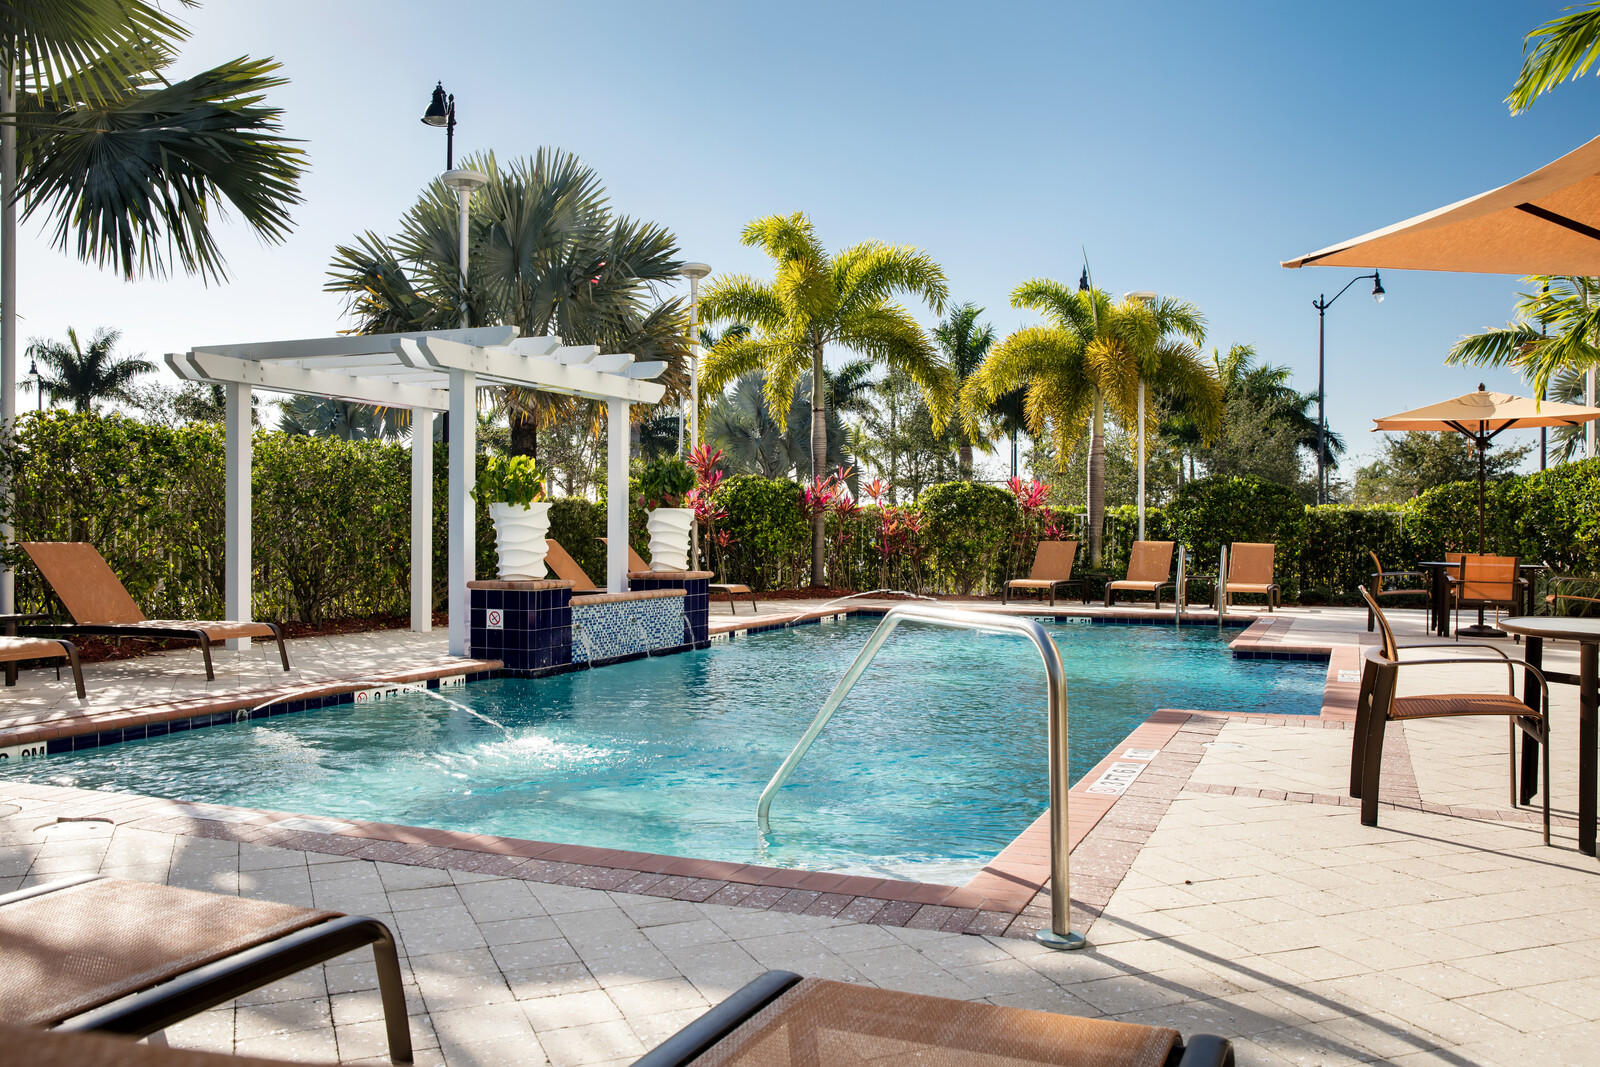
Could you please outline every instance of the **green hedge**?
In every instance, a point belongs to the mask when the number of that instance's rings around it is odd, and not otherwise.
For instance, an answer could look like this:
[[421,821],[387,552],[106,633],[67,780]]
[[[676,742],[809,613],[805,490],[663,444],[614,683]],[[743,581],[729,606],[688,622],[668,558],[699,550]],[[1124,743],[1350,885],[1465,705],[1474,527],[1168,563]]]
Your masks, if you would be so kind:
[[[223,437],[217,425],[153,426],[121,417],[52,412],[23,415],[3,458],[16,489],[11,517],[19,540],[88,540],[96,545],[151,617],[219,617],[223,612]],[[410,456],[407,445],[303,437],[258,430],[254,437],[253,499],[256,614],[263,618],[305,620],[408,611]],[[1371,571],[1369,549],[1390,569],[1407,569],[1444,551],[1476,549],[1476,486],[1467,482],[1438,487],[1400,506],[1303,508],[1286,489],[1250,479],[1204,479],[1188,484],[1169,508],[1147,510],[1147,537],[1188,544],[1192,571],[1212,570],[1220,543],[1269,539],[1279,544],[1278,577],[1287,594],[1348,600]],[[926,593],[996,593],[1006,578],[1027,574],[1045,515],[1026,516],[1005,490],[972,482],[931,486],[913,507],[863,508],[829,515],[829,585],[853,589],[894,588]],[[1486,548],[1570,573],[1600,575],[1600,459],[1490,484],[1486,497]],[[768,590],[808,584],[810,541],[798,484],[737,475],[725,480],[715,496],[731,543],[702,557],[725,579]],[[551,507],[552,533],[596,581],[605,573],[603,504],[564,498]],[[436,445],[434,500],[434,605],[444,605],[447,574],[447,446]],[[1107,508],[1102,572],[1123,574],[1138,525],[1134,507]],[[19,611],[52,607],[33,567],[15,556]],[[477,507],[477,573],[494,574],[497,560],[486,503]],[[1053,522],[1084,543],[1082,509],[1051,509]],[[630,541],[644,549],[644,512],[630,505]]]

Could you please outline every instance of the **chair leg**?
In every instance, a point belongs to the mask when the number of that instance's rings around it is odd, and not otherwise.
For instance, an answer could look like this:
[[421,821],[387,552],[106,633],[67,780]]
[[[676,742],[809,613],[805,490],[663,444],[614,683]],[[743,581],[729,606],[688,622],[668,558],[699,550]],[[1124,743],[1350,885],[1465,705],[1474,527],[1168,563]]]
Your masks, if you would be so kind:
[[398,963],[396,946],[391,934],[373,943],[374,957],[380,989],[391,1063],[408,1064],[413,1063],[413,1053],[401,975]]
[[1373,612],[1369,604],[1367,611],[1367,632],[1372,633],[1374,630],[1375,621]]
[[1002,593],[1002,606],[1007,606],[1009,601],[1009,582],[1003,586]]
[[198,632],[198,638],[205,666],[206,680],[211,681],[215,679],[211,652],[211,643],[209,637],[202,632]]
[[290,670],[290,663],[287,654],[281,628],[278,624],[273,623],[269,624],[272,629],[273,635],[276,641],[283,669],[286,672]]
[[79,654],[74,643],[64,640],[60,642],[67,655],[75,685],[77,697],[81,700],[86,699],[86,693]]
[[1358,702],[1357,715],[1354,727],[1351,755],[1349,794],[1352,798],[1360,798],[1362,794],[1368,735],[1370,728],[1370,709],[1364,692]]
[[757,602],[752,590],[752,592],[748,594],[750,598],[752,609],[752,614],[759,613]]
[[1377,813],[1379,799],[1383,742],[1387,720],[1387,716],[1375,714],[1370,717],[1364,754],[1360,820],[1363,825],[1378,826]]

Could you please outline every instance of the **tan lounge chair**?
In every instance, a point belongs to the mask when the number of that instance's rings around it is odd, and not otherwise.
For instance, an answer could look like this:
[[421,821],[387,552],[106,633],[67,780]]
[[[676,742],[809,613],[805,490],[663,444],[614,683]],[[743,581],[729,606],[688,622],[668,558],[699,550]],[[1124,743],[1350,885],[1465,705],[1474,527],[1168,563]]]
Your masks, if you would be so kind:
[[[752,590],[748,585],[736,584],[708,583],[708,592],[725,592],[729,597],[730,613],[737,614],[735,603],[735,594],[748,595],[753,613],[759,613]],[[646,572],[651,570],[650,566],[630,544],[628,548],[629,566],[630,572]],[[603,543],[607,541],[606,537],[600,539]]]
[[1281,590],[1274,577],[1275,543],[1233,543],[1228,554],[1228,580],[1221,607],[1225,609],[1231,607],[1232,596],[1239,593],[1261,594],[1266,597],[1269,612],[1281,604]]
[[936,1067],[970,1064],[998,1067],[1229,1067],[1235,1063],[1231,1042],[1218,1037],[1197,1034],[1186,1044],[1176,1029],[1045,1012],[880,989],[860,984],[801,977],[793,972],[770,971],[753,980],[635,1062],[634,1067],[798,1067],[838,1064],[917,1065]]
[[1085,604],[1088,600],[1083,578],[1072,579],[1072,570],[1078,545],[1076,541],[1040,540],[1029,578],[1008,580],[1003,588],[1002,603],[1007,605],[1012,588],[1037,590],[1042,598],[1048,592],[1050,605],[1054,607],[1057,586],[1077,586]]
[[1107,583],[1105,591],[1104,606],[1109,607],[1115,603],[1115,594],[1121,590],[1154,593],[1156,609],[1161,607],[1161,588],[1176,585],[1171,576],[1175,546],[1174,541],[1135,541],[1132,547],[1126,579]]
[[395,943],[385,924],[367,917],[142,882],[89,875],[23,889],[0,897],[0,1017],[12,1024],[145,1037],[215,1006],[366,945],[372,945],[392,1062],[412,1063],[412,1049]]
[[559,579],[574,582],[571,593],[576,595],[602,593],[603,589],[595,585],[583,569],[555,539],[547,539],[547,555],[545,561],[548,567]]
[[285,672],[290,666],[280,627],[270,622],[148,619],[92,543],[28,542],[20,544],[73,619],[73,624],[39,624],[22,627],[20,632],[32,636],[53,636],[57,634],[81,634],[126,637],[191,640],[198,641],[203,656],[207,680],[214,680],[211,643],[234,638],[269,638],[276,641]]
[[[0,636],[0,661],[7,665],[5,673],[7,685],[16,685],[15,664],[20,661],[35,659],[67,659],[73,675],[78,699],[84,699],[86,694],[79,657],[75,644],[64,639],[37,637]],[[58,681],[60,672],[58,664],[57,669]]]
[[[1400,668],[1424,665],[1494,665],[1496,661],[1478,657],[1402,660],[1394,632],[1374,596],[1364,587],[1358,587],[1381,629],[1381,645],[1367,650],[1359,694],[1351,760],[1350,795],[1361,800],[1361,823],[1376,827],[1385,728],[1388,722],[1437,717],[1501,715],[1507,718],[1511,744],[1511,806],[1518,807],[1518,762],[1516,744],[1519,729],[1541,746],[1543,762],[1544,843],[1550,843],[1550,767],[1548,683],[1542,671],[1531,665],[1510,659],[1503,650],[1493,645],[1432,642],[1405,646],[1406,650],[1424,648],[1480,649],[1495,653],[1508,672],[1508,693],[1453,693],[1398,697],[1396,691]],[[1530,707],[1515,695],[1515,672],[1521,669],[1538,682],[1542,696],[1540,707]],[[1531,791],[1525,783],[1524,794],[1531,797]]]

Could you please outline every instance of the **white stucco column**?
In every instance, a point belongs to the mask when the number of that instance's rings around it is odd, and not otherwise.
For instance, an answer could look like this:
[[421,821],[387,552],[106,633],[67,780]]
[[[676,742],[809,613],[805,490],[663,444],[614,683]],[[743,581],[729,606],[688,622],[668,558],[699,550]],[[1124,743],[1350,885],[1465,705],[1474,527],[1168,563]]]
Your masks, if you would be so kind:
[[[250,385],[228,384],[225,388],[225,566],[224,587],[226,619],[246,622],[252,619],[252,422],[251,418],[252,392]],[[227,640],[229,649],[246,649],[250,642],[246,637]]]
[[475,504],[470,494],[475,484],[476,378],[475,372],[452,369],[449,373],[449,431],[448,546],[449,649],[451,655],[468,656],[469,636],[468,583],[475,578]]
[[430,409],[412,408],[411,412],[412,426],[411,514],[410,599],[411,631],[421,633],[431,632],[432,623],[433,470],[433,436],[434,414]]
[[607,400],[608,428],[607,466],[607,556],[606,590],[613,593],[627,590],[627,564],[629,501],[629,404],[626,400]]

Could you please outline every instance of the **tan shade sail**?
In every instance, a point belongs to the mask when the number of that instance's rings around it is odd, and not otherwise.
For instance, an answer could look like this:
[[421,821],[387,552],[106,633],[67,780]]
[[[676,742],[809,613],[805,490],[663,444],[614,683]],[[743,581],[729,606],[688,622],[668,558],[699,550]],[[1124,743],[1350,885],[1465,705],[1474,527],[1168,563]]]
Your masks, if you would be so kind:
[[1376,231],[1282,263],[1291,269],[1309,265],[1511,274],[1600,275],[1600,138],[1596,138],[1552,163],[1512,183]]
[[1374,431],[1454,431],[1476,436],[1492,436],[1505,429],[1576,425],[1600,419],[1600,408],[1543,401],[1480,389],[1476,391],[1436,404],[1374,420]]

